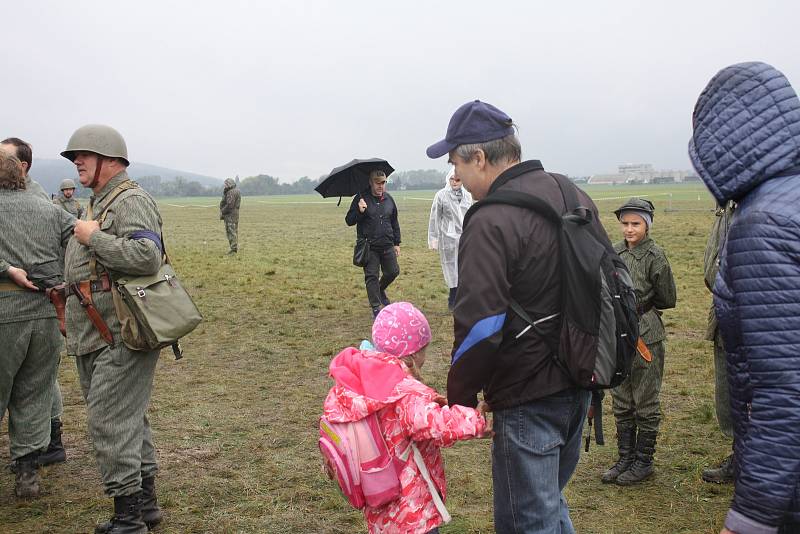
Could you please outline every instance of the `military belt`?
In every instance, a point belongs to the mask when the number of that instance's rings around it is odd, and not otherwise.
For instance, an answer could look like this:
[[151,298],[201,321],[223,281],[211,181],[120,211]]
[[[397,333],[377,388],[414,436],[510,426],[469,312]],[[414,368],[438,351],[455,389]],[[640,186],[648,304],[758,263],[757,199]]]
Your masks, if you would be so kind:
[[0,281],[0,291],[24,291],[27,289],[17,285],[13,282],[4,281]]
[[97,280],[91,280],[81,281],[76,284],[68,284],[65,289],[65,296],[76,295],[73,286],[78,285],[83,288],[88,288],[92,293],[103,292],[107,292],[111,290],[112,286],[109,275],[106,273],[102,273]]

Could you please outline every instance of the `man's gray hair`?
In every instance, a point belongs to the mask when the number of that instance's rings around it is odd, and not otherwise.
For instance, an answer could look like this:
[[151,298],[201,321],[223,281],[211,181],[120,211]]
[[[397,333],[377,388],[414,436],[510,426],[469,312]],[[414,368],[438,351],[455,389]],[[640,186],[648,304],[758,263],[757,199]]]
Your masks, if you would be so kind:
[[481,143],[459,145],[455,150],[455,154],[464,160],[468,160],[479,150],[483,151],[488,162],[493,165],[500,164],[507,164],[521,160],[522,151],[520,142],[516,134],[514,133],[499,139]]

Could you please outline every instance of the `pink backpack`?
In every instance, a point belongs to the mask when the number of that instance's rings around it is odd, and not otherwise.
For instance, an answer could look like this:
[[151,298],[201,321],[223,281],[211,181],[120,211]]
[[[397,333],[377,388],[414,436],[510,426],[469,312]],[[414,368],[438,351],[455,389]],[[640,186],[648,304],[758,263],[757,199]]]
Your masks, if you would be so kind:
[[401,493],[399,475],[402,465],[389,451],[379,426],[376,413],[373,413],[360,420],[346,423],[333,423],[324,417],[320,418],[319,447],[330,476],[337,481],[342,493],[353,507],[361,510],[365,506],[378,507],[399,497]]

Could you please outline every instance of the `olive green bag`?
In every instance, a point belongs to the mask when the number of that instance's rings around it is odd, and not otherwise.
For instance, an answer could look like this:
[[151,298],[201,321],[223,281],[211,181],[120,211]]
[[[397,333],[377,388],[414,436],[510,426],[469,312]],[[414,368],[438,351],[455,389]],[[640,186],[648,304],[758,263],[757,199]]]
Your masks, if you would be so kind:
[[[112,298],[121,329],[121,335],[124,345],[133,350],[146,351],[159,349],[171,346],[176,359],[180,359],[183,353],[178,340],[193,331],[202,320],[202,315],[179,280],[164,249],[163,262],[157,273],[143,276],[113,276]],[[101,225],[112,202],[121,192],[132,187],[128,186],[116,191],[98,220]],[[121,186],[129,183],[138,188],[133,182],[124,182]],[[89,210],[90,221],[93,216]]]

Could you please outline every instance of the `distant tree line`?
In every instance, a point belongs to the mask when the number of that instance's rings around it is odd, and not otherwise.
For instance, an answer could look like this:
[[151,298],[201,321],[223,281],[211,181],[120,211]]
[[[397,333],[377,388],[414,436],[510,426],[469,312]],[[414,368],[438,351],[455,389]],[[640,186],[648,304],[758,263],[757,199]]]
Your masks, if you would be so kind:
[[[177,176],[174,180],[164,181],[160,175],[136,177],[135,181],[153,196],[160,197],[188,197],[221,196],[223,186],[207,186],[195,181],[191,181],[181,176]],[[282,183],[275,177],[263,174],[236,180],[242,194],[248,196],[307,194],[314,193],[314,188],[324,179],[324,175],[314,180],[307,177],[303,177],[291,183]],[[391,181],[390,190],[400,190],[439,189],[444,186],[445,173],[437,170],[412,170],[393,173],[390,177]]]

